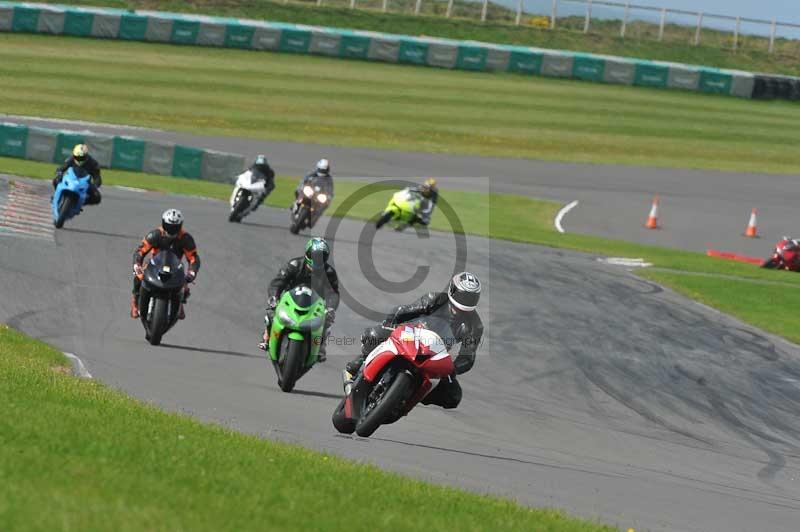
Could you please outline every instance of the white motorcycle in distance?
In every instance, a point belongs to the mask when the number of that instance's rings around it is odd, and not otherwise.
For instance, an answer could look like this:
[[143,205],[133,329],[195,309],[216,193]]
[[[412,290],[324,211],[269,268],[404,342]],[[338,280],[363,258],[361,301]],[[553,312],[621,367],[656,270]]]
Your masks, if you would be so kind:
[[253,211],[263,200],[266,195],[266,183],[263,178],[259,179],[252,170],[247,170],[238,176],[230,200],[231,211],[229,217],[229,222],[241,222],[242,219]]

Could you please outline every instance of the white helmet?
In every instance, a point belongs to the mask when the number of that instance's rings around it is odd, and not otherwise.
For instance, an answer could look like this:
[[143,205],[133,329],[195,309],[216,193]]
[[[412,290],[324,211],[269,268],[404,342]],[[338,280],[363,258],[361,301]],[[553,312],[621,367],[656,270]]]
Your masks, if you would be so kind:
[[328,159],[323,158],[318,161],[316,165],[316,171],[318,174],[329,175],[330,171],[330,163]]
[[466,312],[475,310],[480,298],[481,290],[481,284],[477,276],[469,272],[461,272],[453,277],[448,286],[448,298],[453,308]]
[[180,211],[176,209],[167,209],[162,215],[162,227],[168,235],[175,236],[180,232],[184,221],[184,217]]

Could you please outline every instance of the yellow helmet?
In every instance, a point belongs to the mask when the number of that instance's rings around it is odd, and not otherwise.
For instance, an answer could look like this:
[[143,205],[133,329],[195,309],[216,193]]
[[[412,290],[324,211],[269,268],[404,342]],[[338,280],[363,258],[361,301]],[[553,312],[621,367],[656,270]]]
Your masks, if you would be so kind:
[[78,164],[82,164],[86,159],[89,153],[88,147],[84,144],[78,144],[73,147],[72,154],[74,159]]
[[434,189],[437,187],[437,183],[436,179],[432,178],[427,178],[424,183],[424,186],[430,187],[430,188]]

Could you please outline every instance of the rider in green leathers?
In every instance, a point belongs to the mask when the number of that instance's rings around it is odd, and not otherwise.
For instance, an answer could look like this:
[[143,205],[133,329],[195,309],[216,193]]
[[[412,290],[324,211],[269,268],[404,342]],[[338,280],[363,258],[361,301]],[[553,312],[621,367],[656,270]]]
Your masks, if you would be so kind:
[[339,289],[338,276],[334,268],[329,264],[330,248],[328,244],[324,239],[315,237],[309,240],[306,246],[304,255],[290,260],[283,266],[268,287],[268,296],[265,320],[266,326],[263,337],[263,343],[259,344],[260,349],[266,350],[270,327],[278,301],[283,292],[302,284],[309,286],[318,294],[325,299],[327,311],[323,333],[323,340],[319,353],[318,361],[323,363],[326,359],[326,350],[329,332],[335,318],[335,312],[339,304]]

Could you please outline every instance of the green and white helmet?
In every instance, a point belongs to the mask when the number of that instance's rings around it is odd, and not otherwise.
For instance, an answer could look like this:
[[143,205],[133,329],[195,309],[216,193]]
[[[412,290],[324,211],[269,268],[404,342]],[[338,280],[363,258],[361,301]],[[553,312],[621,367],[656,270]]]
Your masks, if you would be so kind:
[[313,271],[325,269],[330,253],[330,247],[324,238],[314,237],[309,240],[306,246],[305,253],[305,264],[308,269]]

